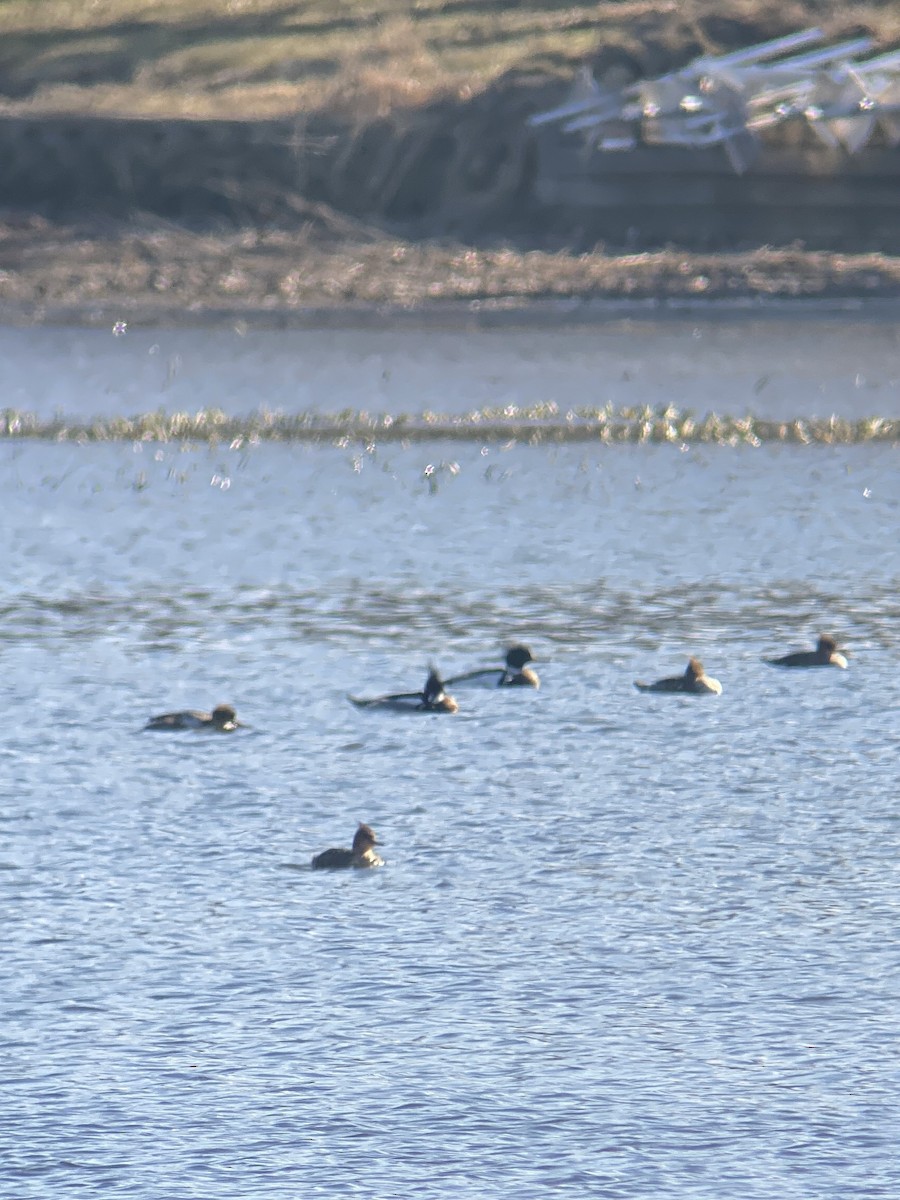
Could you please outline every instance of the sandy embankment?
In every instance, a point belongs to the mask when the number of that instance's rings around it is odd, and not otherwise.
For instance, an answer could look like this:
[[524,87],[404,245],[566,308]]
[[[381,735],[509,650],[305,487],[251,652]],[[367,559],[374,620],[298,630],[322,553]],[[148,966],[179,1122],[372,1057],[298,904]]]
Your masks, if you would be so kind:
[[[323,107],[300,116],[240,113],[239,91],[230,99],[230,118],[156,116],[169,93],[143,90],[139,109],[128,87],[115,94],[80,92],[79,111],[29,101],[0,110],[0,148],[5,166],[0,186],[0,319],[9,322],[193,321],[242,320],[271,324],[411,313],[431,319],[493,319],[527,310],[543,319],[589,318],[615,304],[727,304],[748,306],[775,301],[854,303],[900,300],[900,258],[838,238],[821,250],[797,240],[788,247],[617,245],[601,236],[588,213],[542,208],[535,198],[535,152],[524,119],[564,95],[565,83],[531,68],[508,73],[469,97],[459,89],[366,116],[358,96],[353,117]],[[656,71],[691,56],[694,33],[709,38],[702,20],[682,29],[667,6],[646,16],[641,45],[658,40]],[[763,23],[729,31],[736,43],[782,31]],[[413,67],[394,46],[392,87]],[[624,38],[628,25],[613,24],[597,37]],[[119,115],[129,101],[136,106],[131,119]],[[490,10],[506,21],[510,5]]]

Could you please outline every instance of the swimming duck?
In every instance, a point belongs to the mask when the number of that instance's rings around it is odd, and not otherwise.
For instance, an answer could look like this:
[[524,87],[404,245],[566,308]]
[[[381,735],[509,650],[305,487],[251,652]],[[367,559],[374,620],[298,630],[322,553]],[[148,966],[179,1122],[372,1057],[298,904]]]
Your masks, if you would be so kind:
[[177,731],[192,730],[222,732],[231,732],[238,728],[245,727],[237,720],[235,709],[229,705],[219,705],[210,713],[192,710],[170,713],[152,717],[144,728],[145,731]]
[[331,848],[312,857],[311,864],[313,869],[368,868],[378,867],[384,865],[383,861],[373,848],[378,843],[375,833],[369,825],[361,823],[355,833],[351,849],[345,848]]
[[442,713],[456,713],[459,707],[457,701],[444,691],[444,684],[436,670],[431,668],[422,692],[400,693],[371,698],[348,697],[355,706],[362,708],[380,707],[396,711]]
[[788,668],[805,667],[834,666],[846,670],[848,665],[846,657],[837,650],[837,642],[833,636],[823,633],[818,639],[816,650],[795,652],[776,658],[763,660],[769,664]]
[[718,681],[706,675],[702,664],[698,658],[691,658],[683,675],[661,679],[653,683],[645,683],[635,680],[635,687],[642,692],[668,692],[698,694],[721,694],[722,686]]
[[446,684],[451,686],[479,679],[489,679],[496,677],[495,687],[530,687],[536,689],[541,685],[536,671],[525,664],[535,661],[529,648],[523,645],[515,645],[508,650],[505,657],[505,666],[477,669],[447,680]]

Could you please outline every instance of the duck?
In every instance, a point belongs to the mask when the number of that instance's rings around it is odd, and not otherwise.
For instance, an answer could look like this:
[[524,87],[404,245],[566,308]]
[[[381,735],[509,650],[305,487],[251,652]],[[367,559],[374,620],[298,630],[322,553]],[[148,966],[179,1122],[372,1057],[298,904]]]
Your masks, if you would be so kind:
[[368,824],[360,823],[353,837],[352,848],[330,848],[312,857],[311,864],[313,869],[373,868],[385,865],[383,860],[373,848],[379,843],[373,830]]
[[691,657],[683,675],[661,679],[653,683],[635,682],[635,687],[641,692],[659,692],[721,695],[722,687],[720,682],[706,675],[700,659]]
[[381,708],[397,711],[437,713],[456,713],[459,707],[457,701],[445,691],[445,685],[437,671],[431,667],[423,691],[392,694],[371,698],[347,697],[358,708]]
[[448,687],[480,679],[490,679],[496,675],[495,687],[529,687],[535,689],[540,688],[540,681],[536,671],[526,665],[535,661],[529,647],[518,644],[511,647],[506,653],[504,666],[477,669],[449,679],[445,681]]
[[235,709],[229,705],[218,705],[211,713],[202,711],[190,710],[164,714],[152,717],[144,727],[144,731],[161,731],[165,732],[190,730],[228,733],[240,728],[246,728],[237,718]]
[[816,650],[793,652],[777,658],[768,658],[763,660],[770,665],[791,668],[804,668],[809,667],[832,666],[847,670],[848,664],[846,656],[838,651],[836,638],[828,634],[821,634],[818,639]]

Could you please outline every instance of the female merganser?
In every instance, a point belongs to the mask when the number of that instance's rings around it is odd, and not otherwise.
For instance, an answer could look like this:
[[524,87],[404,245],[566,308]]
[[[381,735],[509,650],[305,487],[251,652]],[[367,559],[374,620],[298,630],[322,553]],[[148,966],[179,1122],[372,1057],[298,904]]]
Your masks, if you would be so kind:
[[430,668],[429,673],[424,689],[420,692],[400,693],[371,698],[348,697],[353,704],[361,708],[379,707],[396,711],[442,713],[456,713],[459,707],[457,701],[445,692],[443,682],[434,668]]
[[529,648],[523,645],[515,645],[509,649],[505,657],[505,667],[480,668],[446,680],[447,685],[454,685],[480,679],[495,680],[494,686],[503,687],[530,687],[536,689],[541,685],[536,671],[525,664],[535,661]]
[[311,861],[312,869],[367,868],[371,868],[384,865],[383,861],[373,848],[378,843],[375,833],[369,825],[361,823],[353,838],[352,849],[342,848],[331,848],[314,856]]
[[837,650],[837,642],[833,636],[823,633],[818,640],[816,650],[795,652],[776,658],[763,660],[769,664],[788,668],[805,667],[834,666],[846,670],[848,665],[846,657]]
[[170,713],[152,717],[144,728],[145,731],[179,731],[190,730],[228,732],[244,727],[237,719],[235,709],[229,705],[219,705],[210,713],[192,710]]
[[635,681],[635,687],[642,692],[656,692],[702,694],[721,694],[722,686],[718,681],[706,675],[701,662],[696,658],[691,658],[683,675],[661,679],[653,683],[646,683]]

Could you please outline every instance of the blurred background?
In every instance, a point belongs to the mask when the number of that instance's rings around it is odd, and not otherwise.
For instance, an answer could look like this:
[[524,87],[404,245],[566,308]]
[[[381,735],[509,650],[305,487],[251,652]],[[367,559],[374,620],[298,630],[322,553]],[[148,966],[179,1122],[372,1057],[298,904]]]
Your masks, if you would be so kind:
[[[550,0],[370,0],[228,0],[7,0],[0,8],[0,250],[0,302],[81,301],[123,294],[184,306],[213,291],[225,302],[289,307],[359,300],[408,304],[436,298],[604,294],[620,296],[736,292],[896,294],[898,236],[900,77],[890,55],[900,43],[900,10],[889,0],[857,5],[759,0],[566,4]],[[710,92],[708,67],[766,41],[817,32],[810,54],[847,44],[848,53],[811,71],[794,70],[786,92],[758,106],[764,83],[720,69]],[[684,264],[682,252],[757,254],[753,268]],[[877,256],[858,263],[796,261],[798,250]],[[583,104],[588,96],[587,124],[552,118],[560,106]],[[651,265],[617,261],[637,251],[661,254]],[[887,56],[886,67],[858,78],[857,67]],[[610,97],[617,119],[597,121]],[[300,256],[299,270],[281,269],[286,255]],[[587,254],[594,269],[572,266]],[[61,254],[71,269],[59,278]]]

